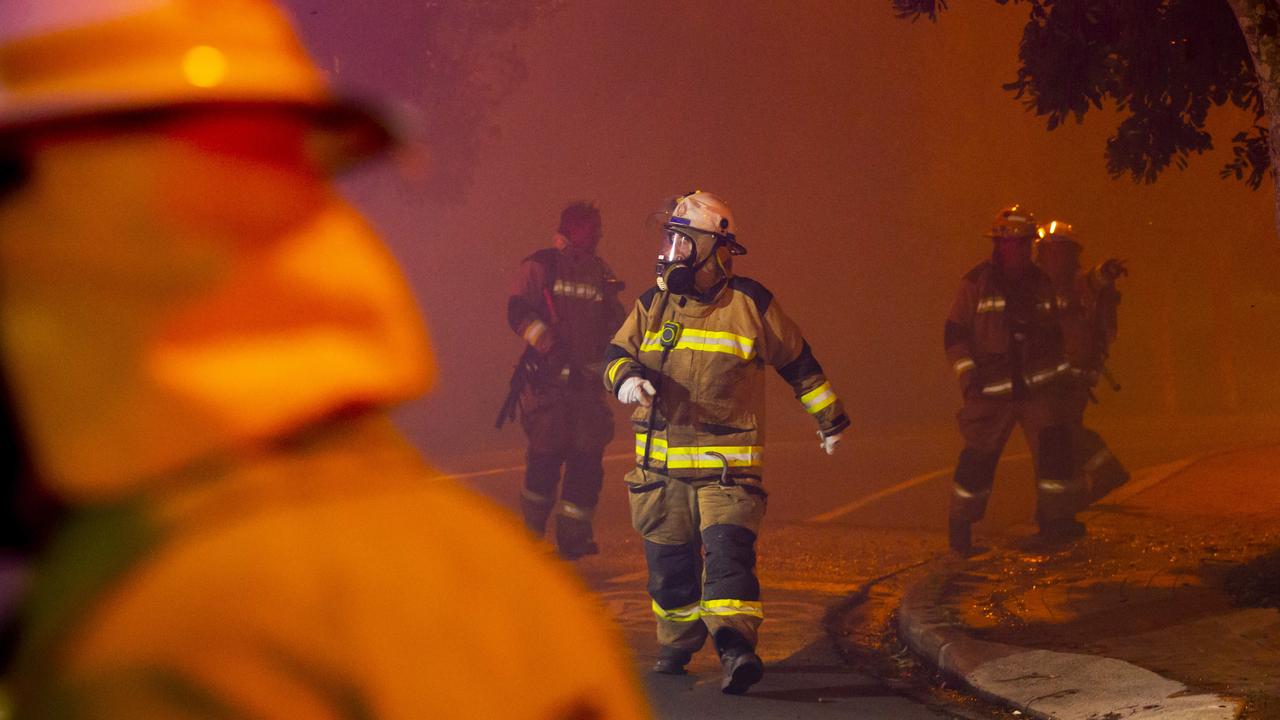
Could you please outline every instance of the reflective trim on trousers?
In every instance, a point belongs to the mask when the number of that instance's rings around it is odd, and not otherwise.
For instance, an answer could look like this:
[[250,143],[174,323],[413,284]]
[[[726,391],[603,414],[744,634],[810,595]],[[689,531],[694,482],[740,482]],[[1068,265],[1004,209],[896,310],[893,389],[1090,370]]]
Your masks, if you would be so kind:
[[732,599],[704,600],[701,605],[703,615],[723,616],[744,615],[760,618],[764,618],[762,604],[758,601],[751,601]]
[[1042,478],[1037,480],[1037,487],[1039,491],[1051,494],[1059,494],[1068,492],[1074,490],[1073,486],[1058,480]]
[[976,492],[970,491],[957,484],[953,484],[953,491],[956,496],[963,499],[972,499],[986,497],[991,494],[991,490],[978,491]]
[[969,358],[963,358],[953,363],[953,368],[957,376],[960,376],[967,372],[975,367],[975,362]]
[[594,513],[594,509],[590,508],[585,508],[570,502],[562,500],[557,507],[557,513],[563,516],[584,521],[590,521]]
[[675,622],[692,622],[700,619],[702,612],[702,608],[701,603],[694,603],[681,607],[668,610],[663,608],[655,601],[651,601],[651,606],[654,613],[659,619]]
[[553,498],[536,493],[523,486],[521,489],[521,496],[523,499],[532,503],[541,504],[552,504]]
[[1103,448],[1096,453],[1086,462],[1082,468],[1084,472],[1092,472],[1098,469],[1112,457],[1111,453],[1107,448]]

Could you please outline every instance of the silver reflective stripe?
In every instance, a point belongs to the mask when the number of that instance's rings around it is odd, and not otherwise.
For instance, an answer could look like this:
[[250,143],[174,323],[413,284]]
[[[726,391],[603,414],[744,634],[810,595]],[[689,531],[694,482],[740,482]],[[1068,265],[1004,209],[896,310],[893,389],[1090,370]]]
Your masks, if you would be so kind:
[[1101,449],[1086,462],[1083,467],[1084,472],[1093,472],[1103,465],[1107,460],[1111,458],[1111,454],[1107,448]]
[[1027,385],[1036,385],[1047,381],[1063,373],[1068,371],[1070,367],[1069,363],[1064,362],[1056,367],[1035,374],[1025,378]]
[[963,499],[971,499],[989,496],[991,492],[990,490],[972,492],[967,490],[958,484],[953,484],[953,491],[956,496]]
[[1056,480],[1042,478],[1037,481],[1037,486],[1040,491],[1047,493],[1057,494],[1066,492],[1069,488],[1063,483]]
[[557,514],[567,517],[579,520],[590,521],[594,513],[592,509],[584,508],[575,504],[562,500],[557,509]]
[[1005,381],[1003,382],[985,386],[982,390],[983,395],[996,395],[1008,393],[1012,391],[1012,381]]
[[521,489],[521,495],[524,499],[534,503],[543,504],[550,504],[553,499],[533,492],[527,488],[523,487]]
[[969,358],[963,358],[954,362],[953,366],[955,373],[959,376],[975,367],[975,362]]

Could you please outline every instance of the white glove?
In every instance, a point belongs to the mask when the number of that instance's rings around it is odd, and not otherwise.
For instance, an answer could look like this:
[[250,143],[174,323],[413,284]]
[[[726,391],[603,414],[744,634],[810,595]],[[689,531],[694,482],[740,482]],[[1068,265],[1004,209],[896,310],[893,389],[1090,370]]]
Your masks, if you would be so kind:
[[828,436],[824,436],[819,430],[818,435],[821,441],[820,447],[825,451],[827,455],[834,455],[837,448],[843,437],[843,432],[838,433]]
[[619,388],[617,397],[623,404],[631,404],[638,403],[645,408],[651,406],[653,398],[656,394],[656,390],[652,383],[639,376],[633,376],[626,379]]

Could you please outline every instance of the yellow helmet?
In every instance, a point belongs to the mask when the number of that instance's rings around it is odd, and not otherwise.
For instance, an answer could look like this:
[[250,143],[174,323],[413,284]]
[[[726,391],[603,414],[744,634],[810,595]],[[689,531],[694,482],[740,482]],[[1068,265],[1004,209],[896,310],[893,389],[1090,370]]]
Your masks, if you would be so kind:
[[1033,213],[1018,203],[1001,209],[996,217],[991,230],[984,236],[995,239],[1033,238],[1037,237],[1038,224]]
[[1069,243],[1079,249],[1083,246],[1077,239],[1073,226],[1069,223],[1057,220],[1053,220],[1048,223],[1039,227],[1036,243],[1037,247],[1043,244],[1054,243]]
[[324,158],[336,167],[385,149],[391,138],[383,123],[365,107],[336,97],[296,37],[285,14],[264,0],[44,0],[37,2],[10,2],[0,5],[0,133],[7,134],[57,125],[150,111],[203,105],[280,106],[305,112],[322,132]]

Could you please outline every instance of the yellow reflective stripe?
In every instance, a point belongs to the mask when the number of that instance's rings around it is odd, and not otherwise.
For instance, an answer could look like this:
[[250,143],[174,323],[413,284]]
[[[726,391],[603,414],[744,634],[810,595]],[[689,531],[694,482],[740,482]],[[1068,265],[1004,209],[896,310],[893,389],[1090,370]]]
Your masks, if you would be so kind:
[[647,441],[649,444],[649,455],[651,460],[665,461],[667,454],[667,440],[657,437],[653,437],[650,443],[647,439],[647,435],[639,432],[636,436],[636,449],[637,461],[643,461]]
[[624,358],[619,358],[609,365],[606,372],[606,376],[611,386],[616,385],[616,376],[619,369],[627,362],[629,358],[623,357]]
[[750,601],[731,599],[704,600],[701,605],[702,614],[720,616],[747,615],[759,618],[764,618],[762,604],[758,601]]
[[[709,455],[712,451],[723,455],[730,467],[750,467],[763,465],[763,446],[712,446],[670,447],[666,439],[654,437],[650,444],[650,460],[664,461],[668,469],[720,469],[723,465],[719,458]],[[638,462],[643,460],[647,440],[644,433],[636,433],[636,453]]]
[[652,601],[651,604],[654,614],[661,619],[676,622],[690,622],[698,620],[702,613],[702,604],[696,603],[669,610],[662,608],[656,601]]
[[1000,311],[1004,310],[1006,303],[1005,298],[998,296],[994,296],[981,299],[977,305],[976,311],[979,313]]
[[749,467],[762,465],[764,446],[702,446],[700,447],[667,448],[666,464],[669,469],[719,469],[724,466],[720,459],[708,454],[714,451],[724,456],[729,467]]
[[[674,348],[694,351],[724,353],[733,355],[748,361],[754,357],[754,339],[727,332],[684,328]],[[646,331],[645,336],[640,348],[641,351],[662,351],[658,332]]]
[[962,358],[954,363],[953,367],[956,374],[958,376],[962,375],[975,367],[975,362],[969,358]]
[[834,403],[837,399],[833,389],[829,381],[823,383],[816,388],[802,395],[800,399],[807,412],[811,414],[817,414]]
[[540,320],[535,319],[529,323],[522,335],[522,336],[528,344],[535,345],[544,332],[548,329],[547,325]]

